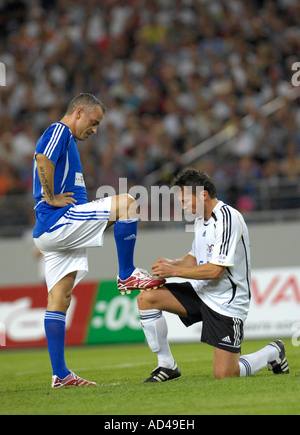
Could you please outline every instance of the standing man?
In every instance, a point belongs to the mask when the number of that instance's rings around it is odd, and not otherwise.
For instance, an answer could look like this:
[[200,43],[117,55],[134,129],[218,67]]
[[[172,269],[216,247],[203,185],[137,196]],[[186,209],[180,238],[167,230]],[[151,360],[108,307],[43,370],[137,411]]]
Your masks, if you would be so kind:
[[[197,322],[203,322],[201,341],[214,347],[214,377],[219,378],[249,376],[261,370],[266,366],[276,374],[289,373],[289,367],[286,359],[283,341],[275,340],[262,349],[255,353],[241,357],[241,344],[243,340],[243,327],[247,317],[251,297],[250,254],[248,230],[242,215],[235,209],[218,200],[216,187],[212,180],[203,172],[192,169],[186,169],[175,179],[173,184],[181,188],[183,206],[186,212],[195,214],[200,209],[199,202],[203,203],[204,216],[197,216],[195,223],[195,237],[191,251],[181,259],[171,260],[163,258],[158,259],[152,267],[152,272],[160,278],[177,277],[185,278],[189,282],[177,283],[168,283],[160,289],[141,293],[138,298],[141,321],[150,349],[158,356],[158,366],[145,382],[162,382],[178,378],[182,375],[173,358],[167,339],[167,325],[162,310],[179,315],[182,321],[187,327]],[[197,189],[200,185],[205,189],[199,193]],[[183,189],[186,185],[190,189]]]
[[96,133],[106,111],[105,106],[93,95],[84,93],[75,97],[70,103],[66,113],[60,122],[52,124],[38,140],[34,157],[33,178],[33,193],[35,200],[36,222],[33,235],[36,246],[43,253],[45,260],[45,277],[49,293],[47,309],[44,323],[49,353],[53,370],[52,387],[91,385],[96,385],[77,376],[66,367],[64,356],[66,312],[70,304],[73,289],[88,271],[87,252],[88,247],[102,246],[105,229],[115,223],[114,231],[119,263],[118,288],[122,293],[129,292],[133,289],[143,289],[156,288],[163,285],[166,280],[154,278],[144,271],[135,267],[133,262],[137,225],[136,202],[132,196],[125,194],[88,202],[79,154],[75,140],[83,140]]

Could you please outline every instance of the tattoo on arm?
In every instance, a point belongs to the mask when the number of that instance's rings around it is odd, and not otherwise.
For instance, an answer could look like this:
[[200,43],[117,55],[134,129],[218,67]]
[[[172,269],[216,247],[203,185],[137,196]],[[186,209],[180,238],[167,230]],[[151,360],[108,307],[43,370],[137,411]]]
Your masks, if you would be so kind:
[[44,167],[43,166],[39,166],[40,177],[42,186],[45,193],[48,199],[48,200],[52,201],[54,199],[54,195],[51,189],[48,184],[48,180],[46,176]]

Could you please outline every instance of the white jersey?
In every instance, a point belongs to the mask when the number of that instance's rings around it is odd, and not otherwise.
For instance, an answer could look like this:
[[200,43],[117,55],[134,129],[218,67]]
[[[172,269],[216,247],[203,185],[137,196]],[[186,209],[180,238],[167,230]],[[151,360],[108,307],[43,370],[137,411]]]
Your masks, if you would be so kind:
[[250,248],[248,229],[242,216],[237,210],[219,201],[213,211],[210,219],[201,223],[201,219],[196,219],[195,224],[195,237],[193,243],[192,250],[188,253],[197,259],[197,264],[211,263],[225,267],[224,272],[221,279],[201,280],[190,280],[191,284],[198,295],[205,304],[215,311],[226,316],[241,318],[245,322],[248,313],[251,295],[250,287],[251,283]]

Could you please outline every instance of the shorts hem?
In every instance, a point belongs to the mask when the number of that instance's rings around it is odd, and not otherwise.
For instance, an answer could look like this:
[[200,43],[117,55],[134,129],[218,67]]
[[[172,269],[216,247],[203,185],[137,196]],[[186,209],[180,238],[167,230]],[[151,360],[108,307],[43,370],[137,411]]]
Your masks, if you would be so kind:
[[237,347],[223,345],[222,343],[211,343],[207,341],[201,339],[201,342],[209,345],[215,348],[217,348],[221,350],[236,354],[241,353],[241,346],[237,348]]
[[76,278],[75,279],[74,284],[72,289],[74,289],[85,276],[87,275],[88,271],[87,269],[79,269],[69,268],[71,269],[67,269],[64,274],[60,276],[52,283],[48,285],[47,281],[46,280],[48,292],[49,294],[50,292],[56,284],[69,274],[73,272],[77,272]]

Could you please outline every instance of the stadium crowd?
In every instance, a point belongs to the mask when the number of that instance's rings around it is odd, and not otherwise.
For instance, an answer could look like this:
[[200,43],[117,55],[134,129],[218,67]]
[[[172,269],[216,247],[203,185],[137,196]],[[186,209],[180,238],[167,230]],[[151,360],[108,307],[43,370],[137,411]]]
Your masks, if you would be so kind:
[[[18,194],[30,194],[32,185],[32,160],[37,138],[51,123],[60,119],[70,99],[79,92],[92,92],[109,108],[98,135],[83,143],[79,143],[87,188],[91,191],[104,184],[118,188],[119,177],[127,177],[129,184],[143,184],[144,177],[167,161],[174,161],[178,170],[184,163],[181,155],[230,124],[237,129],[237,135],[219,152],[193,164],[204,169],[221,182],[223,199],[230,200],[233,205],[251,210],[258,208],[254,193],[256,180],[273,179],[300,181],[300,113],[299,100],[288,102],[271,116],[262,116],[259,109],[268,102],[285,93],[291,88],[292,64],[300,59],[300,2],[296,0],[109,0],[103,2],[97,0],[5,0],[0,7],[1,40],[0,45],[0,61],[6,66],[6,86],[0,90],[0,198]],[[250,129],[243,129],[241,121],[247,114],[255,121]],[[163,174],[165,182],[170,174]]]

